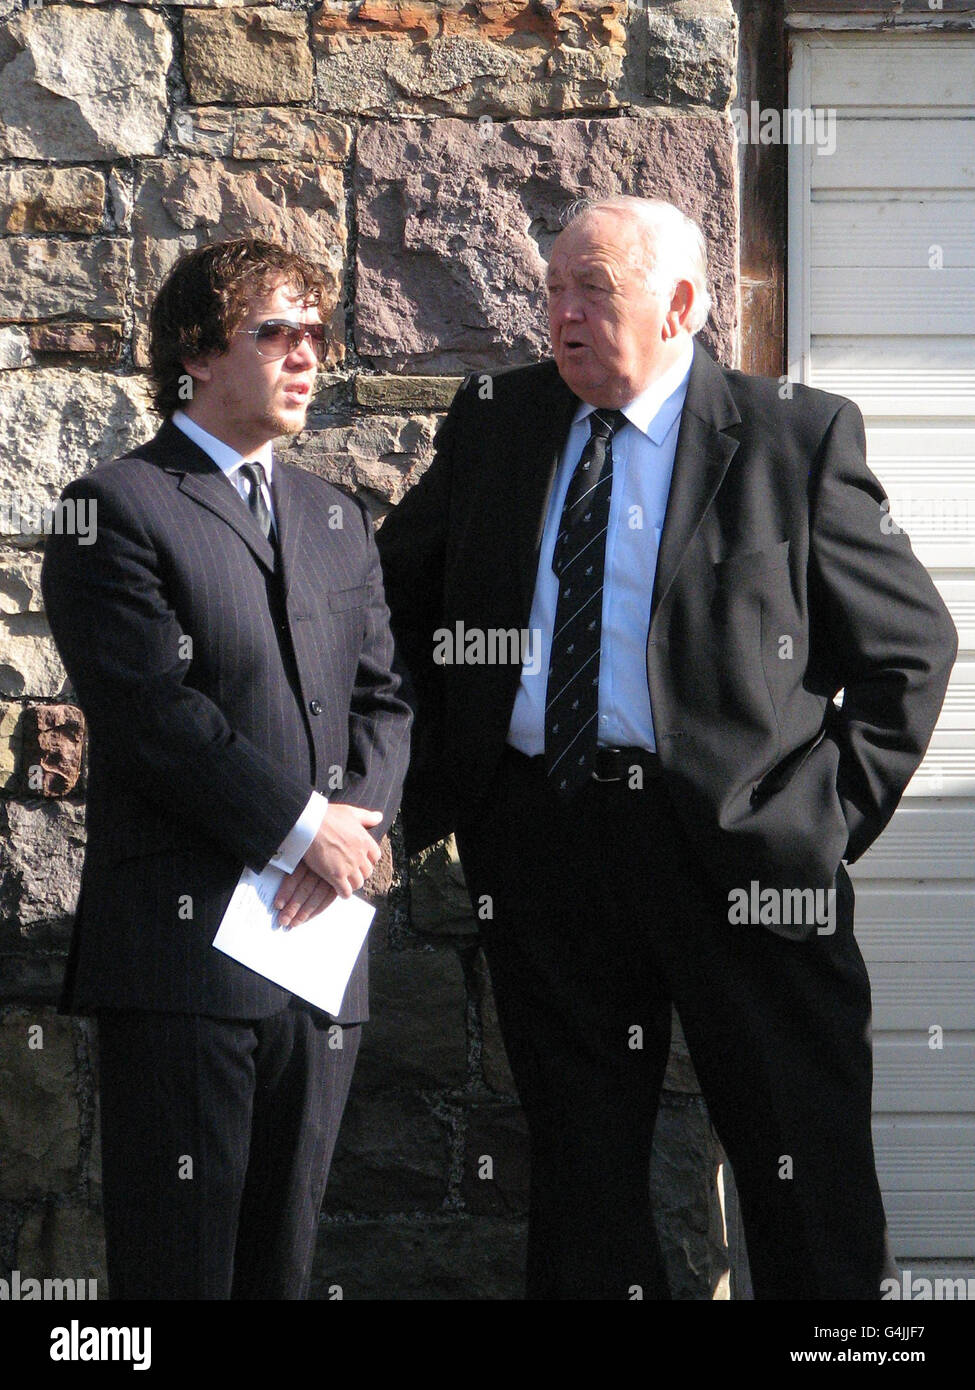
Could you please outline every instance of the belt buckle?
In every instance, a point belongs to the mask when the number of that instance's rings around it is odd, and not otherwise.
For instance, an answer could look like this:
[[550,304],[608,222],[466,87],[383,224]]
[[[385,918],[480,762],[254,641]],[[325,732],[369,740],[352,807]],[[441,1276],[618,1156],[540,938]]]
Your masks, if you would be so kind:
[[592,773],[592,779],[597,782],[607,784],[617,782],[623,780],[622,773],[615,776],[603,777],[599,775],[597,770],[599,757],[600,752],[607,754],[612,754],[619,755],[622,750],[618,748],[605,748],[597,749],[596,758],[596,766],[594,766]]

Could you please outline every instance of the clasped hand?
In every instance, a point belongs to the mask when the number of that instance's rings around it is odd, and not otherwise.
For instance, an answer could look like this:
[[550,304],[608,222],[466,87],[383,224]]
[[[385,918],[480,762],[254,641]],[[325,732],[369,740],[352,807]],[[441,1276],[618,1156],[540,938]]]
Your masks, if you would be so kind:
[[382,822],[382,813],[343,803],[330,802],[314,840],[296,869],[282,880],[273,904],[279,912],[279,923],[286,927],[299,925],[327,907],[338,896],[347,898],[364,885],[381,857],[380,848],[367,829]]

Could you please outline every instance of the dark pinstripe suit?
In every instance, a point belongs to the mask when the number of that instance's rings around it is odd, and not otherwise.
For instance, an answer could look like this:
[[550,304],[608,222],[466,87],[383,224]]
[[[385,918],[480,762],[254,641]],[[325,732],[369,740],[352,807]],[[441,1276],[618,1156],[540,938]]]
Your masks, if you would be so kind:
[[[153,440],[130,456],[100,466],[68,487],[65,496],[90,499],[97,507],[97,539],[85,547],[72,537],[52,535],[44,558],[43,589],[51,627],[90,727],[88,846],[66,988],[65,1004],[77,1012],[133,1010],[242,1021],[282,1020],[294,1013],[288,993],[213,950],[210,943],[244,863],[262,870],[298,819],[313,787],[336,799],[384,811],[383,834],[396,812],[408,754],[409,716],[391,672],[392,648],[371,526],[361,504],[311,474],[279,462],[273,480],[278,546],[263,537],[233,486],[204,452],[168,421]],[[365,951],[349,985],[338,1022],[354,1024],[368,1017]],[[337,1129],[341,1104],[325,1128]]]

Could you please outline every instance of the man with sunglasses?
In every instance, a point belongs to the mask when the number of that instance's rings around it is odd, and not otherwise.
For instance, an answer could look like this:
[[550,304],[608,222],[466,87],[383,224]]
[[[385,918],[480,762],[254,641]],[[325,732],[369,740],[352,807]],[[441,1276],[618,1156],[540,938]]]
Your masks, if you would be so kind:
[[269,243],[242,239],[194,251],[180,258],[153,303],[149,340],[155,402],[165,421],[155,438],[123,459],[100,465],[65,491],[95,509],[95,540],[51,536],[42,584],[51,626],[89,727],[88,845],[65,993],[67,1009],[98,1015],[104,1204],[110,1295],[115,1298],[303,1298],[307,1291],[320,1206],[367,1007],[366,950],[353,971],[339,1014],[331,1018],[211,947],[242,867],[284,869],[277,901],[284,925],[299,924],[335,899],[363,887],[379,858],[378,842],[396,812],[407,759],[409,714],[391,670],[392,644],[371,524],[361,504],[318,477],[273,458],[272,440],[303,429],[324,347],[322,276],[308,261]]

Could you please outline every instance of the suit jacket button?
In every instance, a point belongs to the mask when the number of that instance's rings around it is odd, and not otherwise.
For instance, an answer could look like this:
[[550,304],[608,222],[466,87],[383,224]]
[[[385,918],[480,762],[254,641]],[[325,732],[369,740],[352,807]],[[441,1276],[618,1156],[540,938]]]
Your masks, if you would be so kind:
[[322,713],[323,709],[322,703],[317,698],[310,701],[309,707],[311,714],[317,716]]

